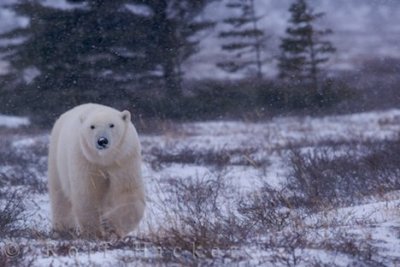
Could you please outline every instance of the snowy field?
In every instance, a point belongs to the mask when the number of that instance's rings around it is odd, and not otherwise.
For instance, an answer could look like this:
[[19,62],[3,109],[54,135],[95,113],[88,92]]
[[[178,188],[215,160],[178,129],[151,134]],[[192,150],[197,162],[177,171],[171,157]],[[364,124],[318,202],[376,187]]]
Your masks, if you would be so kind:
[[[302,117],[281,117],[260,123],[221,121],[177,124],[164,126],[161,134],[141,134],[144,164],[143,171],[148,197],[147,213],[138,230],[125,240],[97,241],[80,240],[69,236],[54,236],[50,231],[50,210],[46,184],[46,169],[48,133],[32,131],[27,128],[7,128],[8,124],[0,122],[1,147],[0,154],[0,227],[0,266],[122,266],[189,266],[193,265],[232,266],[400,266],[400,195],[396,164],[372,155],[383,155],[396,147],[400,125],[400,109],[386,111],[318,118]],[[351,189],[352,181],[343,181],[334,177],[339,173],[345,176],[353,171],[347,166],[356,166],[368,162],[372,175],[366,182],[360,173],[370,176],[370,171],[354,170],[354,181],[362,181]],[[320,175],[338,182],[332,186],[345,189],[348,195],[343,196],[342,191],[333,192],[333,197],[322,195],[334,191],[315,183],[308,187],[301,182],[318,182]],[[314,179],[298,180],[309,173],[314,173]],[[348,157],[342,165],[336,165],[344,156]],[[6,220],[13,216],[16,218],[7,225]],[[313,165],[324,164],[321,170]],[[14,203],[22,199],[24,203]]]
[[26,118],[17,117],[13,116],[9,116],[1,115],[0,113],[0,127],[15,128],[17,128],[21,126],[25,126],[29,125],[29,120]]

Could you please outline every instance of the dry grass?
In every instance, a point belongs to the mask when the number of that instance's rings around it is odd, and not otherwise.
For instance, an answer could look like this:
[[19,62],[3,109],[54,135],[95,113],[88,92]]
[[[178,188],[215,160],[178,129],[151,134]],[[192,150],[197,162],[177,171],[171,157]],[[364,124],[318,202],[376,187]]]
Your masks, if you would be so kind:
[[265,183],[260,189],[255,192],[251,193],[244,197],[240,198],[237,205],[238,211],[244,218],[247,225],[252,225],[252,231],[259,234],[283,229],[288,223],[290,215],[291,205],[288,198],[284,193],[285,189],[281,190],[275,190]]
[[[172,178],[163,183],[163,188],[169,188],[164,193],[168,193],[163,201],[165,208],[160,216],[166,218],[166,222],[161,222],[159,229],[144,237],[141,241],[151,247],[158,249],[157,264],[183,264],[189,266],[196,266],[205,264],[211,266],[218,266],[222,264],[221,259],[228,259],[232,263],[247,259],[245,255],[237,255],[241,249],[248,247],[254,247],[269,254],[265,264],[279,264],[283,266],[295,266],[302,264],[313,266],[325,266],[323,262],[307,256],[306,250],[319,249],[333,253],[340,253],[349,257],[356,263],[377,263],[384,262],[384,258],[372,259],[369,255],[377,249],[371,240],[356,239],[351,235],[346,235],[345,228],[350,217],[337,217],[340,221],[319,215],[319,219],[311,225],[305,221],[314,213],[304,212],[302,208],[298,209],[299,204],[293,203],[294,199],[290,198],[291,192],[287,190],[274,190],[266,184],[256,191],[250,194],[242,196],[236,195],[234,202],[231,195],[234,195],[223,176],[211,177]],[[322,231],[330,231],[327,239],[323,239],[317,232]],[[125,264],[134,262],[134,258],[126,257],[121,259]]]
[[243,243],[250,229],[232,210],[224,210],[223,202],[227,200],[226,196],[227,188],[221,176],[213,180],[208,177],[184,178],[171,178],[166,183],[166,187],[169,188],[162,216],[169,221],[162,225],[160,229],[149,237],[149,242],[162,249],[164,256],[178,259],[174,252],[179,251],[179,256],[189,254],[194,262],[198,257],[213,258],[214,249],[226,250]]
[[258,158],[255,154],[259,151],[255,148],[241,149],[224,149],[226,148],[218,149],[213,148],[205,149],[198,149],[187,147],[175,152],[168,151],[157,148],[153,148],[150,153],[153,157],[150,163],[153,169],[159,169],[163,166],[174,163],[181,164],[190,164],[212,166],[220,168],[227,167],[233,165],[249,166],[259,168],[269,164],[268,159],[262,158]]
[[317,247],[319,248],[323,248],[328,251],[331,251],[337,253],[342,253],[347,255],[353,258],[354,263],[367,264],[373,266],[385,266],[378,260],[376,260],[374,256],[378,254],[377,248],[373,244],[372,240],[368,239],[369,238],[361,239],[355,235],[350,235],[341,231],[339,231],[330,238],[328,238],[319,243]]
[[292,150],[290,160],[291,170],[291,174],[289,178],[290,189],[294,191],[296,195],[299,199],[298,203],[303,202],[303,205],[314,210],[320,210],[328,207],[353,205],[359,203],[366,197],[380,195],[387,192],[400,189],[400,181],[398,178],[400,174],[400,159],[398,155],[400,152],[400,142],[399,140],[373,144],[371,143],[366,146],[361,147],[362,152],[353,149],[356,146],[340,146],[339,149],[332,147],[317,148],[312,151],[304,152],[298,149]]
[[0,159],[1,165],[6,167],[0,171],[0,187],[13,186],[26,186],[31,192],[44,193],[48,190],[45,182],[42,177],[44,177],[47,170],[47,164],[46,160],[47,154],[47,144],[43,142],[38,142],[21,151],[12,146],[11,140],[4,139],[0,141]]
[[21,231],[21,227],[19,223],[26,220],[23,214],[24,208],[23,202],[24,200],[24,194],[18,191],[14,191],[10,193],[2,193],[0,197],[0,237],[4,238],[7,237],[12,237]]

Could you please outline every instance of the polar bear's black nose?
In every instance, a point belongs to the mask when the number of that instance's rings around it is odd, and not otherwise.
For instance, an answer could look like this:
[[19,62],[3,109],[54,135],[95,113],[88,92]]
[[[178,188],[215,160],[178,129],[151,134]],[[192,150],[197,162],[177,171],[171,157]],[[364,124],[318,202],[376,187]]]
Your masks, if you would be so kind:
[[103,137],[100,137],[97,141],[98,148],[102,149],[106,148],[109,142],[107,138]]

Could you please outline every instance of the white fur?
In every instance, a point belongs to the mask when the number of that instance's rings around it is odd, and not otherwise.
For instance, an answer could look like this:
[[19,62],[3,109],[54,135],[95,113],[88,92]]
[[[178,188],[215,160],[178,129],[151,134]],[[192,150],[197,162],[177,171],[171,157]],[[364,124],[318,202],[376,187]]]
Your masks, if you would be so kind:
[[[136,130],[131,122],[130,114],[127,110],[122,112],[106,106],[95,104],[86,104],[75,107],[63,114],[56,122],[51,133],[48,164],[48,186],[51,200],[53,229],[57,231],[78,230],[83,235],[89,237],[105,237],[112,230],[121,237],[134,230],[143,216],[145,205],[145,197],[141,174],[141,148]],[[96,148],[96,141],[99,136],[107,136],[110,142],[107,149],[100,150]]]

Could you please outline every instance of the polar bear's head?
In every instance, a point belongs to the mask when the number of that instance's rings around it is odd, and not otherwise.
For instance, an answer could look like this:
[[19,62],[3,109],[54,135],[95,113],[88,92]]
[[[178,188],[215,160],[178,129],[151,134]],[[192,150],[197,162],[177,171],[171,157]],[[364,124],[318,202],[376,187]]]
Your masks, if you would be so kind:
[[121,150],[121,147],[124,146],[124,141],[127,130],[131,124],[131,116],[129,111],[124,111],[120,112],[116,110],[99,110],[88,113],[90,114],[83,114],[80,119],[81,125],[81,145],[86,158],[95,163],[98,163],[102,165],[109,164]]

